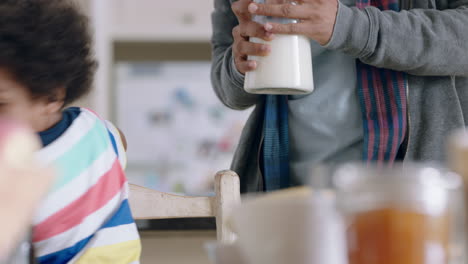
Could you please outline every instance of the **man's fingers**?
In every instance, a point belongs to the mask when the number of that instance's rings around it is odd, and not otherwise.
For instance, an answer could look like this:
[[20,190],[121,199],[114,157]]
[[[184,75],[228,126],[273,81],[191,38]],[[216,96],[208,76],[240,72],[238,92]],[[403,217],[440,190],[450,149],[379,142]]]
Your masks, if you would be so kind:
[[293,5],[288,3],[286,4],[262,4],[252,3],[248,5],[248,10],[250,14],[260,15],[264,16],[279,17],[297,19],[306,19],[310,17],[310,11],[302,5]]
[[266,31],[270,32],[274,34],[292,34],[296,35],[296,34],[300,35],[304,35],[304,33],[306,29],[302,23],[278,24],[280,23],[266,23],[264,27]]
[[269,45],[254,43],[247,41],[242,41],[244,42],[239,42],[233,50],[235,59],[235,63],[237,68],[240,72],[244,74],[247,72],[255,70],[257,66],[256,61],[248,60],[248,56],[267,56],[271,52],[271,48]]
[[271,49],[270,45],[264,44],[254,43],[247,41],[240,41],[242,42],[238,42],[235,46],[235,50],[238,56],[266,56],[270,53]]
[[266,31],[263,25],[253,21],[249,21],[251,22],[246,22],[246,23],[239,26],[239,31],[237,32],[241,35],[240,36],[246,39],[250,38],[248,37],[253,37],[262,39],[266,41],[272,41],[274,37],[273,33]]
[[241,0],[234,2],[231,6],[232,10],[237,17],[239,21],[239,22],[243,22],[251,20],[252,15],[249,13],[248,8],[249,4],[253,3],[252,2],[251,0]]
[[240,57],[238,57],[235,61],[236,66],[238,71],[244,74],[247,72],[252,71],[256,69],[257,65],[256,61],[248,60],[244,58]]

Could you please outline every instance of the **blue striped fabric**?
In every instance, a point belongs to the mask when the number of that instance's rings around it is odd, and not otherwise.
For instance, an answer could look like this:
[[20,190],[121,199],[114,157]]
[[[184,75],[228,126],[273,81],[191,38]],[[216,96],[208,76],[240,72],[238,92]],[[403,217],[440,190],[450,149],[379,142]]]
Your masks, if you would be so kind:
[[108,130],[108,132],[113,148],[117,156],[119,156],[119,154],[117,144],[114,136],[111,132],[111,131]]
[[[94,234],[85,238],[78,242],[74,245],[70,247],[54,253],[41,257],[37,259],[39,263],[44,264],[58,264],[67,263],[71,260],[81,251],[86,247],[89,241],[93,238]],[[121,204],[119,208],[115,213],[100,229],[109,228],[133,223],[134,221],[132,217],[128,201],[126,198]]]
[[281,95],[267,95],[266,98],[264,124],[263,160],[264,185],[265,191],[272,191],[289,187],[290,182],[289,177],[289,149],[288,104],[288,97]]
[[134,223],[134,221],[131,212],[128,200],[127,199],[122,202],[122,203],[120,207],[111,219],[110,219],[104,224],[102,228],[107,228]]
[[37,259],[40,264],[60,264],[67,263],[75,257],[80,251],[84,249],[90,240],[92,239],[93,235],[91,235],[80,241],[71,247],[62,250],[57,252],[52,253],[48,255],[43,256]]
[[[397,158],[399,149],[405,138],[407,127],[407,100],[406,95],[407,77],[406,73],[377,68],[357,61],[358,88],[358,93],[362,111],[364,134],[364,143],[363,160],[374,162],[381,164],[385,163],[391,165],[394,163]],[[381,10],[399,11],[399,5],[398,0],[357,0],[356,6],[362,9],[371,6],[377,7]]]

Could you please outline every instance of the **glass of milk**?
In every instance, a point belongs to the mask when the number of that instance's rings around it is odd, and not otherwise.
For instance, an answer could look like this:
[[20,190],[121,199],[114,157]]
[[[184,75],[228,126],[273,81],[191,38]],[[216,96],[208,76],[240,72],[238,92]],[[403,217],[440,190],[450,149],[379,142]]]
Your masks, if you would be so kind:
[[[267,41],[257,38],[250,38],[251,42],[271,45],[271,52],[267,57],[257,56],[249,56],[249,60],[253,60],[257,62],[257,67],[255,71],[247,72],[245,77],[244,88],[248,93],[259,94],[284,94],[288,95],[307,94],[312,92],[314,88],[312,68],[312,58],[310,41],[306,36],[298,35],[281,35],[275,34],[275,38],[271,41]],[[259,16],[254,16],[253,20],[261,24],[266,24],[267,22],[287,24],[292,23],[298,23],[298,20],[282,18]],[[293,1],[289,0],[256,0],[253,2],[260,3],[273,4],[284,3],[297,4]]]

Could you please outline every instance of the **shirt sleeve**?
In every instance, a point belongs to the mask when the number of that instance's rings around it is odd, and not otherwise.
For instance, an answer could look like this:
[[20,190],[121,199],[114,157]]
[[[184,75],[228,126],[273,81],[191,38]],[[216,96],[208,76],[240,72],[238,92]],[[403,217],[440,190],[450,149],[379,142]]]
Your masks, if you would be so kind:
[[119,131],[111,122],[106,120],[105,123],[112,143],[115,151],[117,155],[123,169],[125,169],[127,164],[127,156],[121,136]]

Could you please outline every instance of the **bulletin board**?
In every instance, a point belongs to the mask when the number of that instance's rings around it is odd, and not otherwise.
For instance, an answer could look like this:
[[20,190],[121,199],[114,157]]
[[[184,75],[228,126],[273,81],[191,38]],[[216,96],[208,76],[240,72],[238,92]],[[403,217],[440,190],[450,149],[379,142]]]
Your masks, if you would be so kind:
[[216,172],[229,167],[243,127],[251,111],[238,111],[230,110],[219,101],[211,87],[209,61],[160,61],[158,62],[118,62],[115,67],[115,97],[116,123],[125,134],[128,142],[128,161],[127,176],[130,182],[162,191],[192,195],[203,195],[213,192],[213,179]]

